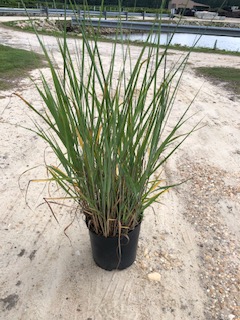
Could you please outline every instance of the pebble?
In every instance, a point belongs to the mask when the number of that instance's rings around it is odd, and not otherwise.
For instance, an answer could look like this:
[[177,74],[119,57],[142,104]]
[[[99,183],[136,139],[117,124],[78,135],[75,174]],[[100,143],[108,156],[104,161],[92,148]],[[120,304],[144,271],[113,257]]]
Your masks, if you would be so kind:
[[160,274],[156,272],[153,272],[148,274],[148,279],[151,281],[155,281],[160,282],[161,280],[161,275]]
[[148,255],[149,251],[147,248],[144,250],[144,256],[146,257]]

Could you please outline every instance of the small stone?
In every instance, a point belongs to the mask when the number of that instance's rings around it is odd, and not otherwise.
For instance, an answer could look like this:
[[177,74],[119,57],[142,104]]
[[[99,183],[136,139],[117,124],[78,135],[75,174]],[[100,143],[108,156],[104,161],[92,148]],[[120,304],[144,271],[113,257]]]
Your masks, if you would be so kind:
[[235,315],[232,314],[231,313],[228,317],[229,320],[231,320],[235,319]]
[[224,291],[222,288],[219,288],[219,291],[222,295]]
[[144,256],[146,257],[148,255],[149,251],[147,248],[144,250]]
[[156,281],[160,282],[161,280],[161,275],[160,274],[156,272],[153,272],[148,274],[148,279],[152,281]]
[[147,269],[147,265],[143,262],[140,262],[140,267],[141,269],[146,270]]

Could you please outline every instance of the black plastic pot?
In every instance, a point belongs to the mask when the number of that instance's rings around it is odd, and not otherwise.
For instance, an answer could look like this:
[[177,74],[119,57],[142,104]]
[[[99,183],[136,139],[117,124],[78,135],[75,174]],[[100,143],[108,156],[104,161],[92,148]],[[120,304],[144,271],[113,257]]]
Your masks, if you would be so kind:
[[101,235],[98,235],[90,230],[89,231],[92,250],[93,258],[96,264],[103,269],[111,271],[112,270],[117,269],[121,270],[127,268],[132,265],[136,258],[137,249],[140,230],[140,223],[135,229],[129,232],[127,236],[115,237],[105,237]]

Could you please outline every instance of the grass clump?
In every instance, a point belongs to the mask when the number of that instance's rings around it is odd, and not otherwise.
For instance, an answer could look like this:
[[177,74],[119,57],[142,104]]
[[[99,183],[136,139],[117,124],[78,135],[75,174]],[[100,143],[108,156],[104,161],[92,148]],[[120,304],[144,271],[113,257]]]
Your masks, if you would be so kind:
[[[160,45],[160,23],[156,38],[156,45],[149,47],[148,42],[153,34],[153,30],[149,33],[147,41],[141,47],[133,49],[130,42],[123,39],[123,29],[120,21],[116,36],[108,46],[99,41],[100,35],[100,23],[97,32],[91,32],[91,38],[83,22],[79,21],[82,38],[74,41],[67,36],[67,20],[61,35],[57,41],[59,54],[58,62],[37,34],[51,74],[51,79],[41,75],[41,84],[36,83],[36,88],[44,106],[44,111],[39,111],[38,107],[18,95],[35,115],[33,131],[46,142],[56,156],[56,163],[45,162],[49,177],[42,182],[54,183],[64,191],[63,199],[74,199],[84,216],[88,228],[97,234],[107,237],[114,237],[122,234],[126,235],[137,227],[147,214],[147,210],[165,192],[178,184],[165,180],[164,171],[165,164],[186,139],[198,126],[189,126],[188,121],[191,117],[189,110],[192,103],[188,104],[181,111],[175,100],[191,49],[175,63],[168,60],[169,44],[163,49]],[[51,196],[45,199],[50,202],[60,200]]]
[[43,58],[41,55],[28,51],[21,49],[17,49],[2,45],[0,45],[0,90],[6,90],[10,89],[15,86],[18,80],[22,78],[27,76],[29,71],[33,70],[33,69],[42,67],[44,65]]
[[205,77],[211,81],[217,84],[223,84],[224,87],[229,90],[233,91],[235,94],[240,95],[240,70],[236,68],[228,67],[201,67],[196,69],[197,74]]

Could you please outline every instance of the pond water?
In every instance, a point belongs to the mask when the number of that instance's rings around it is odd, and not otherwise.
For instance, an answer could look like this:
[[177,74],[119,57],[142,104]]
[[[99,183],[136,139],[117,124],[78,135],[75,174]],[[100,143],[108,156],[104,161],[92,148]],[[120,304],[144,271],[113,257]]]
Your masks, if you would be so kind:
[[[209,35],[201,35],[181,33],[177,33],[172,36],[171,42],[172,45],[178,45],[191,47],[195,44],[196,47],[215,48],[223,50],[234,51],[240,51],[240,37],[215,36]],[[143,42],[147,41],[148,35],[147,33],[138,33],[136,34],[132,34],[124,35],[124,40],[139,41]],[[167,43],[170,39],[172,35],[170,34],[162,33],[161,36],[160,43],[163,45]],[[149,40],[152,43],[156,43],[157,39],[157,34],[153,34]],[[113,38],[116,36],[108,36]]]

